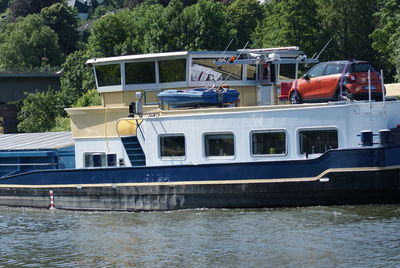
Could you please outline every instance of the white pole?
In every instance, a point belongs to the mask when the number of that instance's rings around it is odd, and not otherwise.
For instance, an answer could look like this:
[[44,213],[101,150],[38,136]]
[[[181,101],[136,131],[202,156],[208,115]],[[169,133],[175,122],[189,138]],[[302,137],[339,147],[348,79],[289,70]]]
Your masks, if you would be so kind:
[[371,72],[372,71],[368,70],[368,88],[369,98],[369,102],[370,112],[372,108],[371,103],[371,78],[370,74],[371,76]]
[[385,126],[386,129],[387,127],[387,115],[386,108],[385,95],[384,80],[383,71],[381,68],[381,74],[380,72],[381,80],[382,97],[382,99],[384,107]]
[[383,71],[381,68],[381,74],[380,72],[381,77],[381,81],[382,95],[382,100],[385,104],[385,95],[384,80]]

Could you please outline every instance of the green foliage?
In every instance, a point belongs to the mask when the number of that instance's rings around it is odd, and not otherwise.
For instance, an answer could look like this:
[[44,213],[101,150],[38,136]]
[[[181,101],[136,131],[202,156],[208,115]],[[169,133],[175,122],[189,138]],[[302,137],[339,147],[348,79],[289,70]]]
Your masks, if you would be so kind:
[[385,72],[385,77],[390,79],[395,74],[397,68],[397,75],[400,79],[400,70],[397,66],[399,61],[398,52],[399,45],[398,41],[400,37],[400,2],[397,0],[387,0],[384,6],[376,13],[376,17],[378,21],[378,26],[373,32],[370,36],[373,41],[372,46],[374,50],[378,53],[377,57],[378,61]]
[[48,131],[54,127],[55,123],[55,118],[60,115],[63,110],[62,103],[58,94],[54,90],[50,90],[45,92],[27,93],[22,106],[18,114],[18,118],[20,122],[18,125],[18,130],[22,132],[43,132]]
[[16,21],[18,22],[8,24],[5,29],[0,35],[0,70],[7,71],[13,70],[20,71],[29,71],[38,68],[44,64],[46,65],[55,66],[59,65],[63,59],[62,53],[58,44],[57,34],[47,26],[44,23],[43,19],[38,15],[31,15]]
[[241,48],[249,41],[251,41],[250,38],[260,20],[263,18],[263,11],[259,1],[257,0],[237,0],[230,4],[227,8],[228,17],[232,22],[237,32],[238,43],[238,47]]
[[92,69],[86,65],[86,60],[90,58],[84,51],[76,51],[68,56],[64,64],[62,65],[63,75],[61,79],[61,95],[65,106],[70,107],[74,103],[83,95],[89,90],[95,88],[94,78],[93,76]]
[[2,13],[7,9],[9,2],[9,0],[0,0],[0,13]]
[[230,19],[229,19],[224,7],[221,3],[209,0],[201,0],[196,4],[185,8],[182,13],[182,24],[181,37],[183,44],[183,50],[223,50],[232,39],[236,39],[236,32]]
[[[150,53],[181,50],[219,50],[224,49],[231,39],[235,38],[236,32],[226,12],[224,7],[221,3],[208,0],[201,0],[197,4],[185,7],[182,2],[175,0],[170,2],[168,6],[142,4],[132,10],[125,10],[114,15],[106,15],[99,19],[93,26],[88,46],[91,54],[97,57],[112,56],[127,54]],[[119,29],[117,32],[113,29]]]
[[100,95],[97,91],[96,89],[92,89],[88,91],[77,100],[73,106],[74,107],[81,107],[94,106],[98,106],[102,104],[101,96]]
[[107,15],[102,17],[95,22],[91,30],[91,34],[88,41],[90,54],[96,57],[103,57],[119,55],[121,51],[120,46],[127,38],[124,21],[121,19],[125,16],[126,11],[111,15]]
[[109,6],[103,5],[99,5],[91,12],[89,12],[89,19],[97,19],[104,15],[108,12],[114,10],[114,8]]
[[70,119],[71,118],[67,117],[58,116],[55,118],[55,122],[54,127],[49,130],[51,132],[69,131],[71,130]]
[[320,28],[317,13],[317,7],[314,0],[306,0],[302,1],[292,0],[281,0],[283,1],[272,2],[267,5],[264,20],[256,29],[253,37],[255,40],[255,47],[266,47],[289,46],[299,46],[306,54],[311,55],[317,51],[321,47],[320,38]]
[[62,0],[12,0],[9,5],[10,5],[11,13],[13,17],[13,18],[24,17],[30,14],[34,14],[39,13],[43,8],[48,7],[56,3],[60,3],[64,1]]
[[353,58],[372,61],[374,60],[369,34],[374,30],[373,15],[376,10],[376,0],[354,0],[350,1],[344,0],[338,0],[334,1],[328,0],[317,0],[319,8],[318,9],[322,27],[326,40],[333,37],[333,41],[324,54],[322,59],[353,59]]
[[53,5],[42,9],[41,14],[44,20],[45,24],[51,28],[54,32],[58,34],[60,47],[64,53],[68,54],[76,50],[77,43],[78,39],[77,27],[78,23],[77,14],[75,10],[69,7],[62,3],[57,3]]
[[[395,78],[397,82],[400,82],[400,34],[397,34],[397,38],[398,37],[396,41],[394,41],[396,45],[395,49],[394,50],[395,62],[396,74],[394,78]],[[399,32],[399,31],[400,30],[396,31]]]

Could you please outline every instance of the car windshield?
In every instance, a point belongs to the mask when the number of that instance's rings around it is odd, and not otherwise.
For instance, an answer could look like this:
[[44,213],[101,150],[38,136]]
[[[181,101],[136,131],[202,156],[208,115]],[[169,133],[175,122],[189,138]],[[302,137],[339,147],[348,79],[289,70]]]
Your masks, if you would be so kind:
[[370,64],[366,63],[356,63],[351,66],[351,72],[368,72],[369,69],[372,72],[376,72],[375,70]]

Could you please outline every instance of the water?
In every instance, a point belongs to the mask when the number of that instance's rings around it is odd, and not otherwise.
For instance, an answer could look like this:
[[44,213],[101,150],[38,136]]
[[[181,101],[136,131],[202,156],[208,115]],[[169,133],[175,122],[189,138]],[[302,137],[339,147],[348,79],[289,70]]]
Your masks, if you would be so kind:
[[370,205],[366,206],[350,206],[238,210],[207,209],[203,210],[186,210],[167,212],[142,212],[138,213],[53,211],[45,210],[0,207],[0,267],[386,267],[400,267],[400,205]]

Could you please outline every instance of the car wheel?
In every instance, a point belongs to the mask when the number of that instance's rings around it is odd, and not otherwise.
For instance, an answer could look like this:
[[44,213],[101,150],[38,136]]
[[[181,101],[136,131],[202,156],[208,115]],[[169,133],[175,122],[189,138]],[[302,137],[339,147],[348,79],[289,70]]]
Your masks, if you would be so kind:
[[343,88],[341,93],[339,89],[338,95],[338,99],[339,101],[344,100],[353,100],[353,97],[349,90],[347,88]]
[[290,96],[290,103],[293,104],[298,104],[302,103],[302,100],[300,94],[299,95],[298,91],[295,91],[291,93]]

